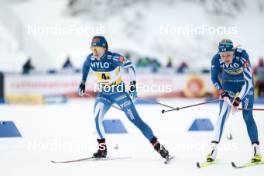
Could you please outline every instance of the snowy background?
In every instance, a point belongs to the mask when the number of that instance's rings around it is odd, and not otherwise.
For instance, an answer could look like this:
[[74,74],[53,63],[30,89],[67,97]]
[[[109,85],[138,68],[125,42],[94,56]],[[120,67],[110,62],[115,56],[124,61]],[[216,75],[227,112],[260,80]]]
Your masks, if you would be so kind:
[[218,42],[224,37],[231,38],[236,46],[240,45],[248,51],[253,63],[256,64],[259,57],[263,55],[264,48],[263,46],[264,38],[263,34],[264,20],[264,2],[260,0],[244,1],[246,0],[190,0],[186,1],[180,0],[166,0],[162,1],[154,0],[137,1],[127,0],[72,0],[72,4],[65,0],[1,0],[0,13],[1,57],[0,61],[1,69],[8,70],[19,70],[21,66],[25,61],[27,56],[31,56],[35,65],[38,69],[57,68],[63,63],[67,55],[71,55],[73,62],[76,66],[81,66],[84,58],[89,52],[90,41],[93,35],[98,34],[102,34],[106,36],[110,45],[110,49],[117,51],[128,51],[137,55],[148,56],[158,58],[164,65],[168,57],[172,57],[175,64],[177,64],[181,61],[187,61],[192,67],[196,68],[209,67],[211,58],[216,51]]

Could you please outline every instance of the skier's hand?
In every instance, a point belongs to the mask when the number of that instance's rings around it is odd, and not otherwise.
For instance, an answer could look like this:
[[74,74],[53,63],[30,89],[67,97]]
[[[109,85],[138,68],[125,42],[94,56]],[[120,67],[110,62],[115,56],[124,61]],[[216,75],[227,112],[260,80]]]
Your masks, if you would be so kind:
[[231,111],[231,113],[234,115],[237,111],[238,113],[238,108],[241,101],[242,100],[238,97],[235,97],[232,104]]
[[130,98],[131,96],[132,101],[135,101],[137,97],[136,82],[137,81],[132,81],[130,82],[129,91],[128,91]]
[[235,97],[234,102],[233,100],[233,105],[234,107],[238,107],[241,101],[242,100],[238,97]]
[[226,97],[230,98],[230,96],[228,92],[223,89],[222,89],[219,91],[221,98],[225,98]]
[[222,89],[221,89],[219,93],[220,93],[220,97],[227,103],[232,106],[232,104],[230,100],[231,97],[228,92]]
[[85,92],[85,83],[82,82],[79,86],[78,90],[78,94],[79,96],[83,96]]

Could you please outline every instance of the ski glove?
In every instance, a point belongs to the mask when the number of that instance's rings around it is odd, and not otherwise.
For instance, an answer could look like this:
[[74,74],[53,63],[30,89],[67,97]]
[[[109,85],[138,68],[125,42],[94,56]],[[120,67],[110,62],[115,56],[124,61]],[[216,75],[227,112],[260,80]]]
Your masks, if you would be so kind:
[[82,82],[79,86],[78,93],[79,96],[83,96],[85,92],[85,83]]
[[132,101],[135,101],[137,97],[136,82],[137,81],[132,81],[130,82],[129,91],[128,91],[130,98],[131,96]]

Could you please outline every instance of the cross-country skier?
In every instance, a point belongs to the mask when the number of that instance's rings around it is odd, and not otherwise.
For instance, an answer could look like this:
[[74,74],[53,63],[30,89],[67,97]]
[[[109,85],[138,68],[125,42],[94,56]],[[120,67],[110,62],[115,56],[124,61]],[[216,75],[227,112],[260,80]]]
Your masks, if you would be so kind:
[[[79,95],[82,96],[85,94],[85,83],[89,72],[91,69],[95,73],[98,83],[99,87],[99,91],[97,94],[94,107],[94,115],[98,139],[97,140],[99,144],[99,148],[96,153],[93,154],[94,157],[99,158],[105,158],[107,155],[106,137],[105,132],[103,125],[103,120],[106,113],[114,102],[123,110],[127,117],[143,134],[150,142],[154,148],[161,156],[167,160],[171,158],[168,151],[159,142],[157,138],[153,133],[150,127],[142,120],[137,111],[134,105],[133,101],[137,96],[135,70],[130,60],[127,59],[117,53],[113,53],[108,50],[108,44],[104,36],[94,36],[91,43],[91,47],[92,53],[88,55],[84,63],[83,68],[82,75],[82,79],[81,83],[79,87]],[[129,70],[130,83],[130,87],[127,93],[125,89],[125,84],[122,79],[121,68],[125,68]]]
[[258,132],[256,124],[252,114],[252,110],[246,110],[253,108],[254,98],[254,87],[251,64],[247,52],[243,49],[238,47],[234,48],[232,41],[228,39],[223,39],[218,46],[218,52],[213,58],[211,64],[211,79],[214,85],[219,91],[221,99],[219,103],[220,107],[220,111],[215,127],[215,134],[212,143],[212,151],[208,154],[207,159],[208,162],[213,162],[216,158],[218,148],[217,146],[221,139],[223,132],[225,122],[231,112],[235,113],[238,109],[238,105],[242,104],[243,111],[242,112],[244,120],[246,124],[247,130],[253,149],[253,156],[250,162],[260,162],[262,158],[260,152],[259,145]]

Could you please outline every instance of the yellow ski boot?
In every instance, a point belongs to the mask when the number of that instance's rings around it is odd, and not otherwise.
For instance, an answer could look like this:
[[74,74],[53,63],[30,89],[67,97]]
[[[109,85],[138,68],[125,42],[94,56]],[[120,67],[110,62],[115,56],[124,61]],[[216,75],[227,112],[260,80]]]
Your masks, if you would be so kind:
[[251,163],[261,162],[262,161],[262,157],[260,153],[259,145],[257,144],[253,144],[253,154],[254,152],[252,159],[251,158]]

